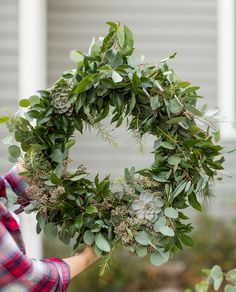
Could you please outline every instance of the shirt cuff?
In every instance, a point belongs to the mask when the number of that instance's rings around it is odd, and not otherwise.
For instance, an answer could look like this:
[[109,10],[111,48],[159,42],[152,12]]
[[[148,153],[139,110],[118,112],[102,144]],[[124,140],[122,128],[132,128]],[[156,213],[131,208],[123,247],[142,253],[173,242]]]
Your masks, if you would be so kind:
[[50,262],[50,263],[55,265],[58,271],[60,277],[62,281],[61,288],[62,286],[62,290],[59,291],[67,291],[67,289],[69,285],[71,278],[70,272],[70,268],[68,264],[66,262],[59,258],[55,258],[55,257],[53,258],[48,258],[41,260],[44,262]]

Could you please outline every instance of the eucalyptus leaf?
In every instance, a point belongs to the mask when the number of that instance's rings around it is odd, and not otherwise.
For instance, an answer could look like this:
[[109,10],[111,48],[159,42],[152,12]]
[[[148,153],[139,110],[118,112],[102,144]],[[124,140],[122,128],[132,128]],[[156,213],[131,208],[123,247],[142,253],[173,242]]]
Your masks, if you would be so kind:
[[150,240],[147,232],[143,231],[139,231],[139,233],[138,231],[135,237],[135,240],[140,244],[145,246],[149,244],[150,242]]
[[110,252],[111,249],[108,241],[107,241],[102,233],[98,233],[97,235],[96,233],[95,240],[96,246],[101,250],[105,252]]
[[93,233],[89,230],[85,231],[85,232],[83,236],[83,239],[84,243],[88,245],[92,245],[93,244],[95,240],[95,236],[94,233]]

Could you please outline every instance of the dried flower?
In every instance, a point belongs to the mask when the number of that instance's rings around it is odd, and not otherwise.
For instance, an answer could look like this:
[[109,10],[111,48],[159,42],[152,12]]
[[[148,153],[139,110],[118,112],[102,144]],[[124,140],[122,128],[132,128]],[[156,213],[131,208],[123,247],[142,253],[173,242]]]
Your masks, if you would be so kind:
[[133,201],[132,206],[131,204],[132,210],[136,212],[135,213],[138,219],[146,221],[147,220],[152,222],[156,221],[158,216],[157,216],[161,211],[161,207],[163,206],[163,202],[161,198],[160,197],[156,197],[150,192],[145,190],[141,192],[139,198]]

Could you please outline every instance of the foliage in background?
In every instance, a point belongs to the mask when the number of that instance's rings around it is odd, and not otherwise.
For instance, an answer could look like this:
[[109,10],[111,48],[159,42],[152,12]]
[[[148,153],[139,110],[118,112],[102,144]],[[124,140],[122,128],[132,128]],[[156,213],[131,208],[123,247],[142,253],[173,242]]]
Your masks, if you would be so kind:
[[[14,162],[22,155],[27,170],[23,173],[29,185],[27,194],[31,203],[25,208],[26,212],[37,211],[37,232],[43,230],[48,237],[53,238],[57,237],[67,245],[73,237],[76,241],[75,250],[82,244],[92,245],[97,255],[106,255],[101,271],[103,275],[109,266],[115,247],[121,245],[129,248],[130,252],[141,257],[148,255],[152,264],[159,266],[167,262],[173,253],[182,249],[183,245],[192,246],[193,242],[190,234],[192,226],[183,210],[190,206],[201,212],[201,205],[199,198],[205,199],[211,196],[211,186],[216,178],[221,179],[220,172],[224,158],[222,154],[223,147],[217,144],[219,132],[196,106],[199,88],[179,79],[167,63],[168,58],[157,65],[144,64],[142,58],[134,54],[134,43],[132,34],[128,27],[109,22],[109,31],[105,38],[94,39],[87,55],[78,50],[71,52],[71,57],[77,64],[76,70],[65,72],[51,88],[38,91],[36,95],[20,101],[20,106],[26,108],[24,117],[10,117],[8,127],[21,148],[14,144],[9,146],[10,160]],[[154,163],[144,169],[136,171],[134,167],[125,170],[124,181],[120,186],[114,185],[109,176],[101,180],[98,174],[93,180],[89,180],[86,168],[82,165],[74,172],[68,170],[70,148],[75,144],[74,133],[78,130],[82,135],[85,126],[96,127],[107,141],[112,143],[112,138],[100,122],[109,116],[114,129],[126,121],[128,131],[132,131],[139,140],[145,135],[153,135],[155,139],[153,149]],[[0,122],[8,120],[3,117]]]

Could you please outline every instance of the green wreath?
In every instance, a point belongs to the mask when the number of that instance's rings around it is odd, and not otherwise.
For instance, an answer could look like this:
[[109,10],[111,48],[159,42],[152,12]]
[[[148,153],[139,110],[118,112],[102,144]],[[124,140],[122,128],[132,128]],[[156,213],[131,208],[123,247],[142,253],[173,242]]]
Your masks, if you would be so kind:
[[[141,64],[142,60],[134,55],[133,37],[129,28],[109,21],[109,32],[104,39],[93,40],[87,55],[78,50],[71,52],[71,58],[78,64],[75,70],[64,72],[60,79],[49,89],[38,91],[36,95],[20,101],[20,106],[27,108],[23,117],[13,116],[8,121],[8,128],[14,135],[16,141],[20,143],[21,149],[16,145],[9,145],[9,153],[13,161],[23,155],[26,170],[23,174],[28,182],[27,194],[31,201],[30,205],[25,208],[27,212],[37,211],[37,232],[43,230],[47,236],[57,237],[66,244],[74,239],[76,249],[82,244],[92,245],[97,255],[108,255],[102,273],[104,272],[112,252],[118,244],[129,248],[131,252],[140,256],[150,255],[151,264],[160,265],[166,262],[174,252],[182,249],[182,245],[193,246],[193,240],[189,234],[193,228],[183,210],[190,206],[200,211],[202,207],[199,198],[205,199],[211,196],[211,186],[215,179],[220,178],[217,171],[223,169],[222,147],[216,144],[220,133],[204,116],[204,112],[196,108],[199,88],[179,79],[167,63],[168,58],[160,62],[160,65]],[[132,131],[140,140],[145,134],[155,137],[153,152],[154,162],[145,169],[137,170],[133,167],[125,170],[124,181],[117,185],[107,175],[103,180],[97,176],[91,180],[85,167],[80,165],[74,173],[68,170],[69,150],[75,143],[74,132],[79,131],[82,135],[85,125],[91,126],[99,130],[108,141],[112,141],[110,134],[100,122],[109,117],[114,128],[119,127],[125,120],[127,124],[127,131]],[[199,127],[200,122],[206,126]],[[2,118],[3,122],[9,118]]]

